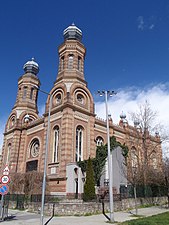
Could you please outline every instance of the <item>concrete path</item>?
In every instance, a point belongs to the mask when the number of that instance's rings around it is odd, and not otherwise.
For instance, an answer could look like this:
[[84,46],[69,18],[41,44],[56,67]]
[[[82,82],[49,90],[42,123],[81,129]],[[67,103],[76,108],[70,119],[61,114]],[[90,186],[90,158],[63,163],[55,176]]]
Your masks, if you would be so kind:
[[[101,213],[100,215],[86,216],[73,216],[55,217],[47,224],[52,225],[106,225],[107,220]],[[14,215],[13,219],[7,221],[3,221],[2,224],[5,225],[40,225],[40,215],[38,214],[15,210],[9,210],[9,215]],[[153,206],[155,207],[144,208],[138,209],[138,215],[147,216],[149,216],[159,214],[165,212],[169,212],[169,209],[161,208],[163,207]],[[114,213],[114,217],[115,221],[120,222],[130,220],[135,218],[131,215],[134,213],[134,209],[129,212],[128,212],[123,211],[117,212]],[[45,223],[49,218],[50,217],[45,217],[44,222]]]

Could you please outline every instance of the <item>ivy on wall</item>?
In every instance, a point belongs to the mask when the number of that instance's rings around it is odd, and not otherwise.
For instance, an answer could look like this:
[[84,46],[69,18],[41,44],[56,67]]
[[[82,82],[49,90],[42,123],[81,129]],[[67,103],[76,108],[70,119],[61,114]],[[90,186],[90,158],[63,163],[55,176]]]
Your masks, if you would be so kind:
[[[91,159],[93,167],[94,172],[95,184],[98,186],[100,186],[100,179],[102,175],[103,171],[106,161],[108,155],[107,144],[101,146],[97,146],[96,153],[96,157]],[[113,135],[110,139],[110,147],[111,151],[116,148],[120,146],[119,151],[120,149],[122,154],[126,159],[128,155],[128,147],[124,144],[119,143],[121,142],[116,141],[116,139]],[[88,160],[83,160],[85,161],[80,161],[78,162],[78,166],[81,168],[82,172],[86,172],[87,164]]]

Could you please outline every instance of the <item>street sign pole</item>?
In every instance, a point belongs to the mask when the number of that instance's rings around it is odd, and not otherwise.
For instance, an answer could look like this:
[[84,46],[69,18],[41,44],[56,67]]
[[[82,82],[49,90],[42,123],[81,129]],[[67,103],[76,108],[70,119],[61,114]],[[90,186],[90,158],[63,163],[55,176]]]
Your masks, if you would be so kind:
[[9,169],[8,165],[6,165],[3,171],[3,174],[0,179],[0,184],[1,182],[0,188],[1,200],[0,215],[1,220],[4,220],[4,195],[6,195],[8,193],[9,189],[8,185],[6,185],[10,182],[9,173]]
[[1,207],[0,216],[2,221],[3,219],[3,210],[4,206],[3,208],[4,204],[4,195],[1,195]]

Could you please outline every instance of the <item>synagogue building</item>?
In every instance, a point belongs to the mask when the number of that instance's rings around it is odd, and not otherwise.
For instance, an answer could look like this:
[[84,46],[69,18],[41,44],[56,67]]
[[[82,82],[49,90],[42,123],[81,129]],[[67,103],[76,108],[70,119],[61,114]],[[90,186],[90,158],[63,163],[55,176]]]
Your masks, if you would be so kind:
[[[16,95],[16,100],[7,121],[4,133],[4,139],[2,153],[2,167],[8,165],[10,169],[10,173],[25,173],[31,171],[44,172],[44,161],[46,152],[46,144],[48,149],[47,160],[47,174],[48,190],[49,194],[65,196],[71,196],[83,193],[83,188],[85,180],[85,176],[77,164],[78,161],[95,157],[97,145],[107,144],[107,138],[106,121],[96,117],[93,97],[87,85],[84,74],[84,69],[86,49],[82,42],[82,31],[73,24],[64,30],[63,35],[64,41],[58,48],[59,62],[57,75],[52,88],[47,95],[46,105],[43,117],[38,114],[37,102],[41,84],[39,74],[39,65],[33,59],[25,63],[23,67],[23,75],[18,78],[18,87]],[[134,134],[134,128],[123,122],[126,116],[122,113],[119,124],[114,124],[112,118],[109,119],[110,136],[115,136],[117,141],[123,144],[125,143],[129,148],[129,156],[130,160],[138,160],[134,156],[137,151],[142,159],[143,154],[140,147],[138,148],[138,142],[133,141],[136,136]],[[162,158],[160,140],[157,134],[152,140],[155,146],[160,146],[154,150],[152,158],[152,163],[158,165]],[[115,177],[114,187],[118,194],[120,185],[124,185],[124,180],[114,167],[117,178]],[[107,178],[107,171],[105,170],[104,178]]]

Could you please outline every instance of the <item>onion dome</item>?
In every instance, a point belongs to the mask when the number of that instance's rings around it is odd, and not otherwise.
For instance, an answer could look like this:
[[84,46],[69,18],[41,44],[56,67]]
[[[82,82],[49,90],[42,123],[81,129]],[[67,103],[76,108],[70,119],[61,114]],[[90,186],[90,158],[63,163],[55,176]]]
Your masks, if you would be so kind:
[[77,28],[73,22],[72,25],[71,25],[64,30],[63,32],[64,40],[76,40],[81,41],[82,37],[82,32],[78,27]]
[[120,113],[120,118],[121,120],[125,120],[126,118],[126,114],[122,111],[121,115]]
[[156,130],[155,135],[156,137],[160,137],[158,130],[157,132]]
[[137,128],[140,124],[140,123],[139,119],[135,119],[134,122],[134,126]]
[[34,73],[32,74],[37,75],[39,71],[39,66],[34,60],[34,58],[31,58],[33,59],[29,61],[24,64],[23,68],[26,74],[27,73]]
[[120,115],[120,120],[121,118],[120,123],[121,123],[125,126],[129,125],[128,124],[128,122],[126,118],[126,114],[122,111],[122,113]]

